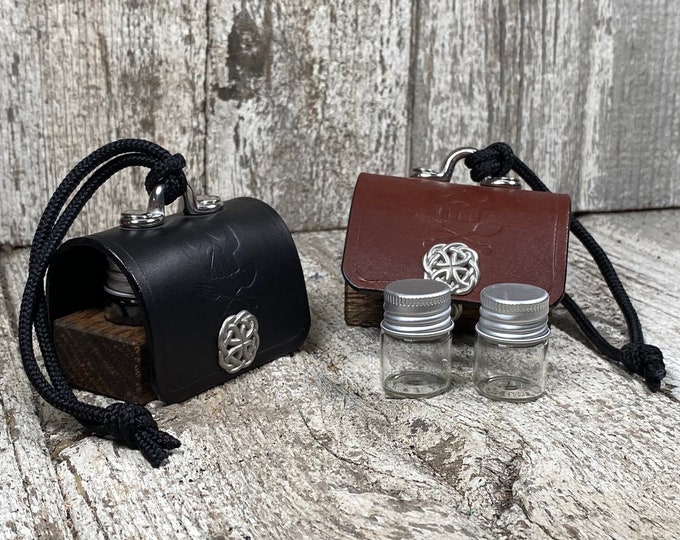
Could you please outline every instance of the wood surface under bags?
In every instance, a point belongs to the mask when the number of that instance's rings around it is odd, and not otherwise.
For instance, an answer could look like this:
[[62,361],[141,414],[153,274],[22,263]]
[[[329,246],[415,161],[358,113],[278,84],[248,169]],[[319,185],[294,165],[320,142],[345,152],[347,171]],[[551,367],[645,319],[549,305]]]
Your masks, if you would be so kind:
[[[477,394],[471,384],[471,336],[455,334],[455,385],[449,393],[427,400],[387,400],[380,386],[377,329],[347,327],[342,316],[343,279],[339,269],[344,231],[295,234],[309,291],[313,324],[308,342],[300,353],[276,361],[176,406],[150,405],[160,426],[180,438],[183,444],[161,469],[152,469],[138,452],[86,434],[74,420],[36,399],[22,371],[16,347],[15,316],[25,277],[27,249],[0,253],[2,280],[0,311],[0,396],[4,427],[0,431],[3,495],[0,499],[0,538],[105,538],[305,537],[522,538],[671,538],[680,535],[680,512],[674,502],[680,495],[677,482],[680,410],[678,403],[680,332],[680,291],[677,278],[680,213],[676,210],[587,216],[582,220],[611,256],[640,314],[647,340],[664,350],[669,374],[661,392],[650,393],[642,382],[591,352],[568,315],[559,306],[554,312],[546,397],[524,405],[490,402]],[[571,244],[567,287],[607,337],[623,343],[623,324],[590,256],[575,241]]]

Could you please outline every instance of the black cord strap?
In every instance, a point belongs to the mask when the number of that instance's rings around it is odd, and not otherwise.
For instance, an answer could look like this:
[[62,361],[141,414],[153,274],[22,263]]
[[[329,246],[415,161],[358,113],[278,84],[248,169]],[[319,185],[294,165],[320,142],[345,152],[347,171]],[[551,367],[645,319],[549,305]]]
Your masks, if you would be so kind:
[[[582,310],[568,294],[563,295],[562,303],[575,320],[581,330],[600,353],[612,361],[626,368],[629,372],[642,375],[651,391],[658,391],[662,380],[666,374],[662,353],[657,347],[645,344],[641,325],[635,309],[606,253],[575,216],[571,214],[570,230],[581,242],[594,259],[623,315],[627,326],[630,342],[619,349],[608,342],[594,326]],[[487,177],[503,177],[512,169],[534,190],[549,192],[548,188],[525,163],[515,156],[509,145],[498,142],[491,145],[468,156],[465,161],[473,181],[478,182]]]
[[[103,146],[78,163],[64,179],[51,198],[41,218],[35,233],[30,253],[28,275],[21,303],[18,328],[20,352],[24,368],[31,383],[45,400],[53,406],[73,416],[84,426],[99,436],[110,437],[132,448],[139,449],[152,466],[157,467],[168,457],[170,449],[178,448],[181,444],[176,438],[160,430],[149,411],[140,405],[132,403],[115,403],[103,408],[81,402],[77,399],[61,371],[54,346],[45,299],[44,280],[51,258],[79,213],[98,188],[117,172],[130,166],[142,166],[151,169],[146,178],[145,187],[149,193],[160,183],[165,184],[165,204],[169,204],[186,192],[187,182],[183,169],[186,160],[179,154],[172,155],[166,150],[152,142],[136,139],[123,139]],[[47,378],[37,362],[33,345],[34,332],[40,347]],[[89,176],[77,192],[78,186]]]

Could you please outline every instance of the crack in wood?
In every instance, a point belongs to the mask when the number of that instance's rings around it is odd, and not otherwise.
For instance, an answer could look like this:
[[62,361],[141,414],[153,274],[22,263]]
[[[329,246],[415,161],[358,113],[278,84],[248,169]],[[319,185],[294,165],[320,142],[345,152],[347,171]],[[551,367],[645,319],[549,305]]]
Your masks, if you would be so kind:
[[364,465],[358,462],[354,461],[339,454],[331,449],[326,442],[321,439],[316,432],[312,429],[304,415],[302,411],[298,411],[301,419],[306,428],[313,440],[327,452],[334,457],[339,460],[347,464],[357,467],[364,467]]

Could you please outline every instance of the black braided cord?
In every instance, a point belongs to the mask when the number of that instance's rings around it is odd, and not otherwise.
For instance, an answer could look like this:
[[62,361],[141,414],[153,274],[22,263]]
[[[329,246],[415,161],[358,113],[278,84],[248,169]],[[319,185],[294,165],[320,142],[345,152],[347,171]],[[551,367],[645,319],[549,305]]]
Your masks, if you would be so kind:
[[[602,355],[631,372],[642,376],[652,391],[658,391],[666,374],[662,352],[656,346],[645,344],[641,325],[635,309],[606,253],[575,216],[572,214],[570,220],[570,230],[581,242],[592,256],[621,311],[627,326],[630,342],[619,349],[607,341],[593,325],[583,311],[569,295],[565,294],[561,303],[573,317],[580,329]],[[548,192],[548,188],[525,163],[515,156],[511,148],[506,143],[497,142],[466,157],[465,164],[470,170],[472,181],[479,182],[487,177],[503,177],[512,169],[534,190]]]
[[[21,303],[18,328],[20,352],[24,368],[31,383],[45,400],[53,406],[73,416],[86,428],[99,436],[112,438],[134,449],[139,449],[153,467],[158,467],[169,455],[169,450],[180,447],[180,441],[159,429],[150,412],[142,406],[131,402],[116,402],[104,408],[78,401],[62,372],[54,346],[47,310],[44,287],[44,278],[53,255],[81,210],[97,189],[116,173],[128,167],[141,166],[150,169],[144,184],[149,193],[160,183],[165,184],[165,204],[169,204],[186,192],[187,182],[183,169],[186,160],[179,154],[173,155],[153,142],[137,139],[122,139],[103,146],[79,162],[62,181],[48,203],[37,227],[30,252],[28,275]],[[46,377],[37,361],[33,345],[34,331],[41,351]]]

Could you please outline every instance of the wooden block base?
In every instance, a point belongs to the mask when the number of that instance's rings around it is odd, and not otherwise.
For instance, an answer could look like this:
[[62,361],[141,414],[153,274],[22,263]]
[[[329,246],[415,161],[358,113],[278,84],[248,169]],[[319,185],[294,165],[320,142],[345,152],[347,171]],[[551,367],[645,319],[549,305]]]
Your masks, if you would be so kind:
[[55,320],[53,327],[55,344],[62,369],[67,379],[72,386],[118,399],[144,404],[157,398],[151,386],[150,367],[150,357],[144,327],[125,326],[112,323],[106,320],[102,309],[87,309]]
[[358,326],[375,327],[379,326],[383,316],[383,294],[379,292],[364,292],[354,289],[345,282],[344,299],[344,314],[346,323],[351,326]]

